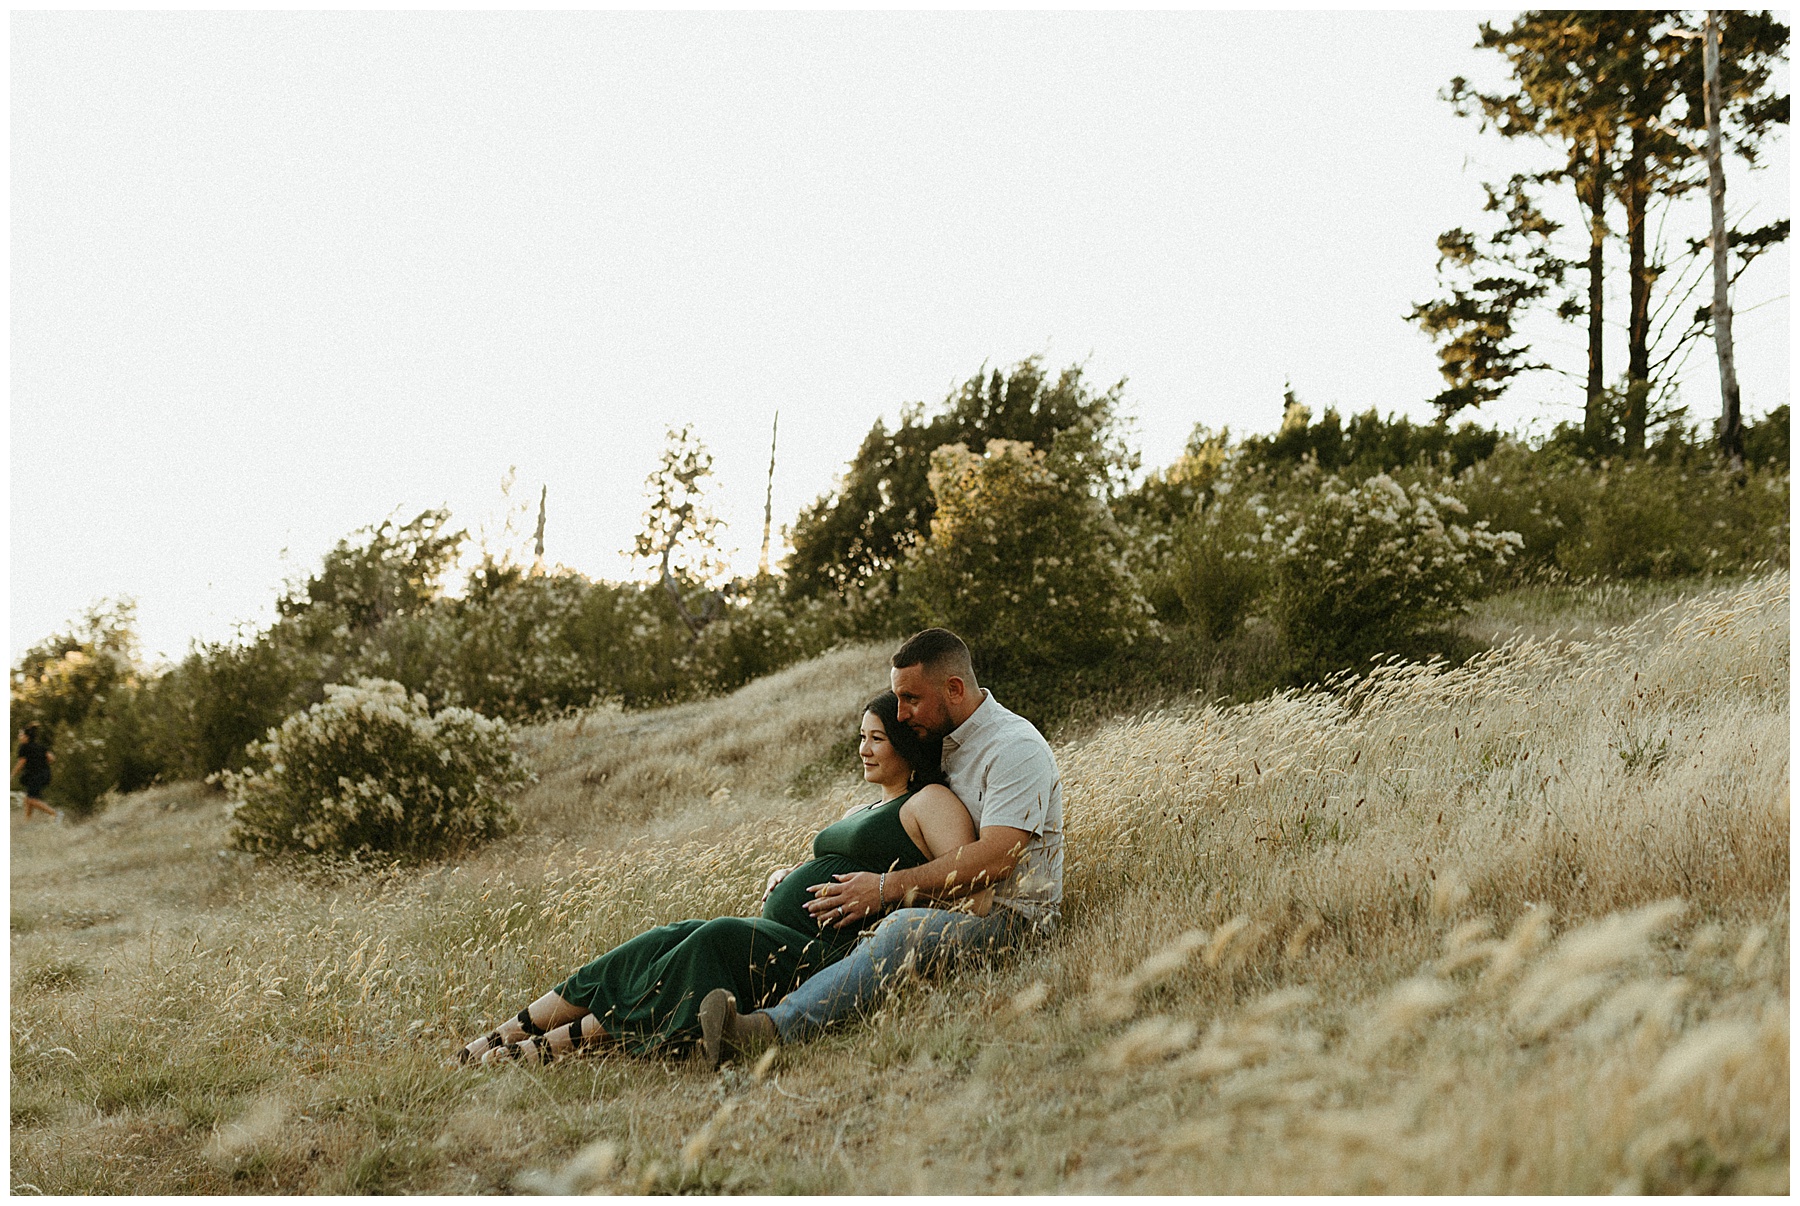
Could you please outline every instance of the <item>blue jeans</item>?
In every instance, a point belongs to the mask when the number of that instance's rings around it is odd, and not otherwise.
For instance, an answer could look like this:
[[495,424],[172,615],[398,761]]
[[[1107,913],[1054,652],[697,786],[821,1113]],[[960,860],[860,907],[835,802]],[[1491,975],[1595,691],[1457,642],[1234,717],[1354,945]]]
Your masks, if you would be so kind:
[[767,1010],[784,1042],[798,1039],[863,1007],[910,965],[924,972],[962,953],[998,953],[1016,948],[1037,929],[1031,922],[1009,908],[995,907],[987,917],[935,908],[903,908],[894,911],[840,961],[819,971]]

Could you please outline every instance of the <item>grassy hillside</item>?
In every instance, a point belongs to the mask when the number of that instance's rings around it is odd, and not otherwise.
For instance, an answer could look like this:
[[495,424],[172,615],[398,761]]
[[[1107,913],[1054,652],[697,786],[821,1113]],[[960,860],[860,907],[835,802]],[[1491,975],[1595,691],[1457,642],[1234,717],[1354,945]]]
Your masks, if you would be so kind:
[[729,698],[650,713],[595,713],[526,734],[541,782],[521,800],[522,832],[457,864],[407,871],[295,874],[225,852],[221,802],[189,786],[142,792],[86,826],[13,828],[12,1188],[17,1192],[494,1192],[537,1190],[812,1192],[1431,1192],[1784,1191],[1788,1184],[1788,578],[1784,573],[1676,599],[1600,588],[1492,601],[1472,624],[1510,641],[1452,671],[1394,665],[1348,693],[1289,693],[1228,710],[1197,706],[1089,727],[1060,747],[1069,817],[1066,924],[1060,936],[1007,965],[904,988],[873,1016],[748,1071],[597,1055],[539,1070],[443,1071],[445,1054],[603,947],[655,922],[753,909],[767,866],[797,857],[809,833],[861,795],[847,738],[858,701],[884,684],[884,649],[848,649],[753,684]]

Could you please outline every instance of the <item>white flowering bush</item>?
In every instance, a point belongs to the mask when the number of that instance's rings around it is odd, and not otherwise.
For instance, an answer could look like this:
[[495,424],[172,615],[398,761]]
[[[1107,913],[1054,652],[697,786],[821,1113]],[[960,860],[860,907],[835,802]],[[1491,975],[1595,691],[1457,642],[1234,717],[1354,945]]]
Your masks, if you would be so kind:
[[1286,506],[1257,505],[1264,523],[1253,539],[1271,569],[1269,612],[1282,628],[1303,672],[1321,672],[1360,664],[1372,654],[1387,651],[1410,635],[1444,623],[1463,610],[1480,588],[1484,574],[1522,546],[1517,532],[1491,532],[1486,522],[1464,523],[1467,509],[1435,474],[1405,486],[1383,472],[1352,485],[1332,475],[1319,481],[1316,493],[1284,499]]
[[231,840],[240,848],[258,853],[379,854],[420,857],[455,849],[499,835],[509,827],[513,814],[505,796],[531,779],[513,751],[507,724],[455,706],[431,713],[422,694],[409,695],[398,682],[364,678],[354,686],[328,685],[325,700],[290,716],[261,743],[251,744],[252,765],[241,772],[224,772],[218,778],[230,796]]

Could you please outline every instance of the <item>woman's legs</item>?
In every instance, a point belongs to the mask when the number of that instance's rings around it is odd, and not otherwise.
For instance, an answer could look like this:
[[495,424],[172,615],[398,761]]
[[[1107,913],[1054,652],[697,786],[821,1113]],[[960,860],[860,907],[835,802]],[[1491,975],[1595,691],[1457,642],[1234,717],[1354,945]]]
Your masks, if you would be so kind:
[[[523,1012],[531,1024],[530,1030],[518,1016],[510,1017],[493,1030],[467,1044],[457,1058],[460,1063],[483,1061],[495,1051],[521,1042],[546,1033],[588,1016],[589,1011],[568,1001],[552,990],[532,1002]],[[591,1040],[599,1028],[589,1025],[586,1037]]]
[[[727,986],[738,1000],[753,1007],[786,991],[827,957],[817,939],[773,922],[755,918],[718,918],[672,923],[646,931],[584,965],[528,1008],[529,1026],[516,1019],[469,1043],[458,1056],[461,1062],[488,1062],[501,1058],[540,1061],[604,1039],[616,1041],[638,1055],[678,1047],[703,1036],[698,1007],[713,987]],[[592,1017],[576,1030],[568,1024]]]
[[488,1051],[482,1056],[480,1062],[486,1064],[509,1060],[546,1064],[608,1037],[597,1019],[585,1010],[582,1015],[566,1023],[549,1029],[541,1035],[528,1037]]
[[41,811],[50,818],[57,819],[57,811],[28,791],[25,795],[22,822],[28,822],[34,810]]

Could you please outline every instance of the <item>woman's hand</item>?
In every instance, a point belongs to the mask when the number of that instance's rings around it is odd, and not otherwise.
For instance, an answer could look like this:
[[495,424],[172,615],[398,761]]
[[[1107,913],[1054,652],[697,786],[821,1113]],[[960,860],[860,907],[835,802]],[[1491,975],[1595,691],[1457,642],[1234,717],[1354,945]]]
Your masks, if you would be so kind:
[[799,865],[796,865],[778,869],[772,872],[766,882],[765,890],[760,901],[765,903],[770,895],[779,883],[787,877]]

